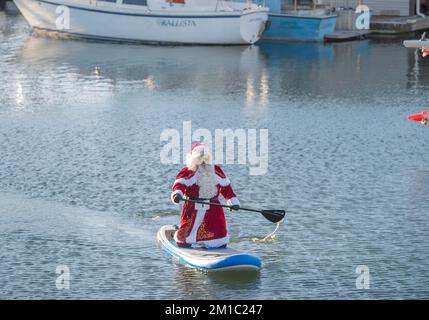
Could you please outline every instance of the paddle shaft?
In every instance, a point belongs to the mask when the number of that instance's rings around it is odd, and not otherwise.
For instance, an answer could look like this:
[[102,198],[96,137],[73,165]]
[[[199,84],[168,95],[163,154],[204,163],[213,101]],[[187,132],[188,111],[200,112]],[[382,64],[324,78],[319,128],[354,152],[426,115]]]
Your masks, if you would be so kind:
[[[260,213],[261,214],[268,220],[271,222],[276,223],[280,222],[284,218],[285,214],[285,210],[258,210],[240,207],[236,210],[241,210]],[[207,201],[196,200],[184,198],[183,199],[183,196],[181,200],[189,202],[203,204],[211,206],[223,207],[226,208],[233,209],[233,206],[224,205],[216,203],[207,202]]]
[[[232,209],[232,207],[231,206],[214,203],[202,201],[200,200],[195,200],[183,198],[182,200],[184,201],[196,203],[202,204],[206,204],[212,206],[222,207],[230,209]],[[262,213],[262,211],[260,210],[251,209],[247,208],[240,207],[238,210],[241,210],[255,212]]]

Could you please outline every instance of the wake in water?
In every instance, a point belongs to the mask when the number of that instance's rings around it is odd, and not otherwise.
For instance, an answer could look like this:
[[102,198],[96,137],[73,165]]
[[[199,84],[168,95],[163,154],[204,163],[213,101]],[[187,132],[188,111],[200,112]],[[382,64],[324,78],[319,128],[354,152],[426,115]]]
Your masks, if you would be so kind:
[[154,215],[150,216],[150,219],[155,221],[167,217],[177,217],[179,216],[177,211],[169,211],[163,210],[163,211],[151,213]]
[[276,224],[275,229],[267,235],[263,237],[250,237],[252,236],[244,237],[240,237],[231,242],[236,243],[247,241],[249,241],[263,243],[267,243],[272,242],[275,240],[276,234],[283,220]]

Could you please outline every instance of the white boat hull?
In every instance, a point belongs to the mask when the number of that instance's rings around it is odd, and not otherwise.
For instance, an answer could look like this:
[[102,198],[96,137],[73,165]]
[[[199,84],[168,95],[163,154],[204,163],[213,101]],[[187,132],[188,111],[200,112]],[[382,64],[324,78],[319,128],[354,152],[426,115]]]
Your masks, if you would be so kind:
[[[251,44],[258,41],[264,29],[268,15],[266,8],[255,7],[245,10],[223,11],[201,11],[170,10],[150,10],[146,7],[141,6],[137,9],[123,8],[119,6],[98,6],[96,1],[32,0],[13,0],[30,26],[36,29],[63,33],[74,36],[107,40],[168,43],[195,44]],[[66,6],[69,13],[69,23],[65,27],[63,23],[58,23],[64,11],[58,9],[61,5]]]

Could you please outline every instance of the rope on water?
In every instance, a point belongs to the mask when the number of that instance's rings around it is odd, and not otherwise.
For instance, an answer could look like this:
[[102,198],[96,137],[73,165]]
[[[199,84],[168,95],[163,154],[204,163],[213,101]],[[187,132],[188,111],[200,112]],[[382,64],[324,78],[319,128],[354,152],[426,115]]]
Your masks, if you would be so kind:
[[263,238],[261,241],[265,241],[269,239],[274,239],[275,237],[275,235],[280,225],[283,220],[281,221],[277,223],[276,222],[276,226],[274,230],[275,231],[273,231]]

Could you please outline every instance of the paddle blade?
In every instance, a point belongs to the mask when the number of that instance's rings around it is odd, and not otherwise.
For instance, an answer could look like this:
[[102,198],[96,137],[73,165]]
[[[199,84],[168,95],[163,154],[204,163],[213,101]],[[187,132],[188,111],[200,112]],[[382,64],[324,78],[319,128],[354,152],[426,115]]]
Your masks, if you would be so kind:
[[261,212],[264,217],[271,222],[276,223],[282,221],[285,216],[285,211],[283,210],[262,210]]

